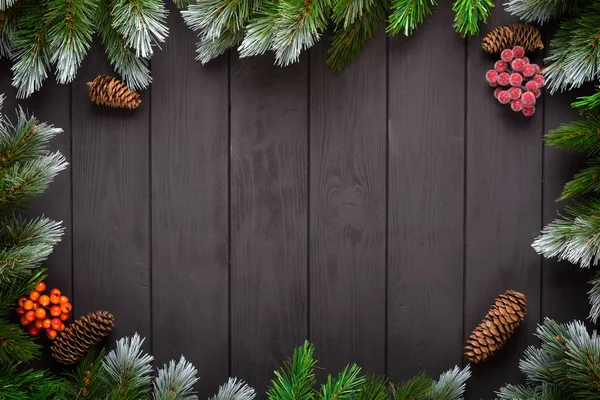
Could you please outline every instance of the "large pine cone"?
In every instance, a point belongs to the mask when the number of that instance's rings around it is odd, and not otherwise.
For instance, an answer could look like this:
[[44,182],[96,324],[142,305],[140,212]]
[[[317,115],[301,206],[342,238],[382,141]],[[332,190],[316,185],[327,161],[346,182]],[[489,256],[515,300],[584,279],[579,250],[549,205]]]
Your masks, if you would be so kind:
[[136,109],[141,103],[140,94],[133,90],[129,89],[125,83],[116,78],[104,75],[100,75],[93,81],[87,84],[90,90],[89,94],[91,101],[97,104],[115,108],[121,108]]
[[541,34],[538,28],[532,25],[522,24],[513,24],[506,26],[500,26],[494,29],[483,38],[482,45],[483,50],[492,54],[499,53],[503,50],[509,48],[511,49],[515,46],[522,46],[526,52],[531,52],[537,49],[543,49],[544,45]]
[[51,354],[60,363],[69,365],[77,362],[92,348],[101,342],[109,333],[114,325],[114,317],[111,313],[104,311],[96,311],[80,318],[67,327],[61,335],[55,339],[51,347]]
[[470,362],[477,363],[482,361],[489,357],[505,343],[524,318],[527,310],[526,300],[526,296],[519,292],[513,290],[509,290],[504,293],[499,295],[481,323],[475,329],[470,336],[465,347],[465,356]]

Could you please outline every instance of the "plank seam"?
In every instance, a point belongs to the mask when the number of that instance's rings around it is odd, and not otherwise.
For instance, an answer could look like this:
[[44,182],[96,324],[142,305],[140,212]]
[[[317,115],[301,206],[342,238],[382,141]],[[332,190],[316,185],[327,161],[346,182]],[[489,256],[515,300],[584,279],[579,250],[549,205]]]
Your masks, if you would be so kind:
[[390,90],[389,67],[390,39],[386,34],[386,90],[385,97],[386,105],[385,116],[386,138],[386,155],[385,200],[385,247],[384,251],[385,257],[384,283],[385,289],[384,314],[385,312],[384,327],[385,334],[384,337],[384,373],[388,376],[389,364],[389,358],[388,354],[389,342],[389,231],[390,227],[389,216],[389,197],[390,153],[390,129],[389,125],[390,105],[389,96]]
[[[468,170],[467,166],[468,156],[468,107],[469,103],[468,99],[469,65],[469,39],[465,39],[464,42],[464,85],[464,118],[463,122],[464,126],[463,149],[463,259],[462,300],[462,333],[461,340],[458,347],[461,348],[466,334],[466,314],[467,264],[467,238],[468,240],[467,231],[468,227],[467,220],[468,178]],[[464,368],[465,360],[461,356],[461,363]]]
[[[153,319],[154,315],[153,277],[153,218],[153,198],[152,184],[153,180],[152,173],[152,102],[152,87],[150,87],[148,97],[149,108],[148,123],[148,187],[149,193],[148,206],[149,242],[149,291],[150,335],[150,346],[152,353],[150,354],[154,354],[154,323]],[[151,68],[151,61],[150,63],[150,70]]]
[[311,56],[312,50],[307,51],[307,164],[306,168],[307,174],[307,225],[306,229],[307,241],[307,257],[306,261],[307,265],[306,278],[306,288],[307,304],[306,317],[307,321],[306,330],[306,336],[307,340],[311,341],[311,298],[310,294],[311,284],[311,274],[310,249],[311,251],[310,241],[311,223],[310,225],[311,213]]
[[227,260],[228,270],[227,274],[228,294],[228,375],[232,376],[232,317],[232,275],[231,277],[232,269],[231,253],[232,243],[232,237],[231,210],[232,206],[231,197],[231,164],[232,160],[231,153],[231,50],[228,50],[227,55],[227,139],[228,143],[227,164],[227,222],[228,230],[227,253]]

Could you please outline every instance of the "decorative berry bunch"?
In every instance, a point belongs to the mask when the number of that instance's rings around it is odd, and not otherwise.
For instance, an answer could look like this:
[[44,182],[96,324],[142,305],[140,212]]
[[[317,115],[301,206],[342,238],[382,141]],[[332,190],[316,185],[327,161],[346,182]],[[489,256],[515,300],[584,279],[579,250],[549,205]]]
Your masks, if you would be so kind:
[[46,285],[44,282],[39,282],[29,296],[19,298],[16,311],[20,316],[21,325],[25,327],[28,326],[28,331],[31,336],[38,336],[43,328],[46,330],[46,336],[52,340],[56,338],[58,333],[65,330],[65,326],[64,322],[69,319],[73,307],[66,296],[62,296],[60,290],[55,288],[50,290],[49,295],[45,295]]
[[494,96],[501,104],[510,104],[511,109],[516,112],[521,112],[526,116],[532,116],[535,112],[536,99],[541,95],[541,90],[545,83],[543,75],[541,74],[539,65],[530,62],[525,55],[524,47],[517,46],[512,49],[506,49],[501,52],[501,59],[496,62],[493,69],[486,72],[485,77],[490,86],[495,87]]

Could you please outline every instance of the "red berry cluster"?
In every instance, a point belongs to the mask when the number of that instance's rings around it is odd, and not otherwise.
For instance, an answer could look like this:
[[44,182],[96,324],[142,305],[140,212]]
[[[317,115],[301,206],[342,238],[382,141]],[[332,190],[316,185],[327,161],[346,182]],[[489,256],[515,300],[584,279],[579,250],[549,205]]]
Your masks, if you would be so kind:
[[60,291],[55,288],[49,291],[49,295],[43,294],[46,289],[46,284],[43,282],[39,282],[29,296],[19,298],[16,312],[21,316],[20,321],[22,326],[28,326],[28,331],[31,336],[38,336],[41,329],[46,329],[46,335],[50,340],[55,339],[58,333],[64,331],[65,327],[64,322],[69,319],[72,306],[67,297],[62,295]]
[[543,75],[541,75],[539,65],[531,63],[525,55],[525,50],[521,46],[517,46],[512,49],[506,49],[501,52],[501,60],[496,62],[493,69],[486,72],[486,79],[490,86],[495,87],[494,96],[501,104],[510,104],[512,110],[516,112],[521,112],[526,116],[534,115],[536,100],[540,95],[545,82]]

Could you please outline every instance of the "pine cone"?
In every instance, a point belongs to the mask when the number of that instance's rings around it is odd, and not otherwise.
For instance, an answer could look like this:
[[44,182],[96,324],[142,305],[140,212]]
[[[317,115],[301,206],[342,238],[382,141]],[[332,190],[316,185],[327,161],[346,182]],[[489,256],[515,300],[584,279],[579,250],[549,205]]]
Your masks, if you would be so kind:
[[481,323],[475,329],[470,336],[465,347],[465,356],[470,362],[477,363],[482,361],[489,357],[505,343],[526,315],[527,303],[525,295],[513,290],[509,290],[504,293],[499,295]]
[[126,84],[116,78],[104,75],[100,75],[92,82],[88,82],[88,86],[90,91],[89,95],[92,102],[97,104],[115,108],[122,108],[135,109],[141,104],[140,94],[137,92],[128,88]]
[[492,54],[498,53],[505,49],[517,46],[522,46],[527,53],[535,50],[544,48],[541,34],[538,28],[534,26],[525,24],[512,24],[507,26],[500,26],[494,29],[483,38],[482,45],[483,50]]
[[67,365],[76,363],[92,348],[102,341],[109,333],[114,325],[114,317],[111,313],[104,311],[97,311],[82,317],[75,321],[69,326],[65,330],[59,337],[55,339],[51,347],[51,355],[59,362]]

